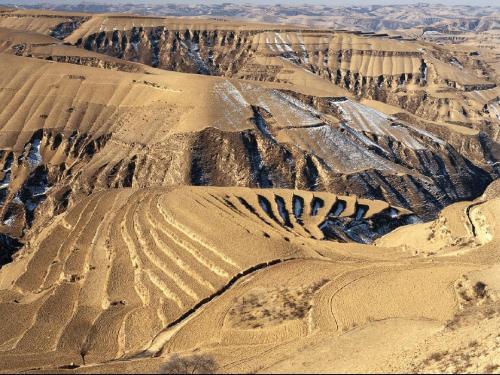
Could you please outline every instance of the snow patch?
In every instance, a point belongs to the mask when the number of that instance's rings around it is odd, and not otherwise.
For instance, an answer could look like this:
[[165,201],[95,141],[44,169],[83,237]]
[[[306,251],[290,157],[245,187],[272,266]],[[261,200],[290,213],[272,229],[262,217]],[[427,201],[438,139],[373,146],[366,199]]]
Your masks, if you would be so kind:
[[0,190],[2,190],[8,188],[10,183],[11,178],[11,174],[10,170],[5,174],[4,178],[0,181]]
[[337,200],[334,206],[334,209],[329,216],[337,217],[341,215],[341,213],[345,210],[346,206],[346,202],[342,200]]
[[278,35],[276,32],[274,35],[274,44],[276,48],[279,51],[277,52],[283,53],[285,52],[278,40]]
[[490,105],[490,107],[498,119],[500,120],[500,111],[499,109],[500,101],[497,101]]
[[399,214],[398,210],[392,207],[388,210],[388,213],[389,217],[393,219],[397,218]]
[[313,107],[291,96],[280,91],[274,91],[275,94],[284,99],[295,106],[303,110],[304,111],[309,112],[317,116],[320,116],[320,112],[318,111]]
[[273,53],[276,52],[276,51],[270,41],[268,37],[266,37],[266,44],[267,46]]
[[345,123],[341,123],[341,128],[344,129],[360,141],[369,147],[377,148],[379,150],[384,153],[386,153],[386,151],[381,147],[359,131],[350,127],[350,126]]
[[32,212],[36,209],[37,205],[37,203],[30,200],[27,200],[25,203],[25,207],[28,211]]
[[271,209],[270,209],[268,201],[262,197],[259,196],[258,200],[259,202],[259,204],[266,214],[267,214],[271,216],[272,214]]
[[361,220],[364,216],[368,210],[368,207],[366,206],[358,206],[356,210],[355,216],[355,220]]
[[210,69],[202,58],[200,52],[199,44],[188,40],[184,40],[186,41],[180,41],[181,46],[185,48],[186,49],[188,54],[191,58],[200,72],[203,74],[208,74],[210,73]]
[[464,67],[463,66],[459,61],[453,58],[450,62],[450,64],[462,70],[463,70]]
[[294,196],[292,201],[293,207],[294,215],[297,220],[301,220],[300,219],[303,213],[304,207],[304,203],[303,199],[296,196]]
[[299,42],[299,46],[302,52],[302,57],[304,61],[305,64],[309,64],[308,53],[305,47],[305,44],[303,40],[302,36],[298,35],[297,36]]
[[224,102],[228,103],[225,110],[223,115],[226,122],[236,129],[240,129],[239,128],[243,120],[242,119],[244,109],[250,106],[241,93],[231,82],[225,80],[221,82],[216,84],[213,89],[215,94]]
[[[390,166],[389,162],[371,151],[361,146],[350,139],[344,134],[328,125],[326,125],[303,129],[305,134],[299,135],[297,146],[300,148],[301,144],[305,144],[308,152],[313,152],[319,157],[324,160],[327,165],[334,170],[341,172],[349,172],[374,168],[382,170],[393,170]],[[292,138],[294,134],[290,131]]]
[[39,139],[35,138],[32,143],[30,150],[28,154],[28,163],[33,169],[42,163],[42,157],[40,151],[41,143],[41,139]]
[[280,33],[275,33],[276,38],[280,40],[281,44],[281,46],[286,50],[284,51],[290,52],[294,52],[294,51],[290,46],[283,38]]
[[405,123],[405,127],[406,126],[410,128],[414,131],[423,135],[431,139],[435,142],[441,145],[445,145],[447,143],[431,133],[417,127]]
[[271,133],[270,132],[265,121],[262,116],[258,115],[257,115],[255,120],[256,124],[257,127],[262,134],[269,139],[270,139],[273,141],[275,141],[275,139]]
[[12,215],[11,217],[7,219],[4,222],[3,220],[3,225],[5,226],[9,226],[9,227],[13,225],[15,221],[15,219]]
[[312,107],[307,105],[300,101],[280,91],[273,90],[271,98],[276,106],[280,111],[272,114],[276,116],[283,122],[283,125],[292,127],[303,126],[308,126],[320,124],[322,121],[318,118],[320,113]]
[[283,220],[285,224],[285,226],[290,226],[290,221],[289,217],[288,212],[285,207],[285,204],[283,198],[277,196],[275,200],[278,208],[279,213]]
[[[425,148],[421,143],[410,134],[406,128],[392,124],[390,117],[383,113],[357,102],[347,100],[343,102],[335,102],[331,101],[330,103],[338,108],[349,127],[357,131],[390,137],[404,144],[408,147],[416,150]],[[364,143],[374,146],[380,147],[360,134],[356,136],[364,141]]]

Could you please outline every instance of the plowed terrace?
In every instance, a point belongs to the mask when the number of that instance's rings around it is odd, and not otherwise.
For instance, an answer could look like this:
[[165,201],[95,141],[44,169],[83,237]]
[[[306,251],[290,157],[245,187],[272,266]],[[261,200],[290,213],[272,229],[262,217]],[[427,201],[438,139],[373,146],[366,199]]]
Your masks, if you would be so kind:
[[[223,372],[290,371],[386,371],[388,362],[396,372],[428,369],[426,359],[409,360],[403,349],[419,353],[422,346],[438,342],[437,329],[458,314],[487,314],[482,309],[498,307],[498,255],[499,91],[487,50],[477,55],[435,44],[380,35],[235,21],[62,13],[5,9],[0,12],[0,171],[0,313],[8,323],[0,327],[0,368],[12,371],[155,371],[174,354],[212,358]],[[499,321],[498,310],[494,311],[477,334]],[[460,331],[447,332],[455,346]],[[485,358],[496,357],[493,343]],[[369,351],[359,343],[371,342]],[[488,369],[482,361],[475,369]]]

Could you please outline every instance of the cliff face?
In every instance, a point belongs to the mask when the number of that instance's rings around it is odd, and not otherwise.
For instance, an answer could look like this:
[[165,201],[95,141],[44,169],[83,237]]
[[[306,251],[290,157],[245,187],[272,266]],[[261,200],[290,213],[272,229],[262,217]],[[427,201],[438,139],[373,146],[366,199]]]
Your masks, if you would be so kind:
[[141,27],[134,27],[130,30],[124,31],[116,30],[112,32],[102,32],[95,34],[91,34],[84,38],[77,41],[76,45],[86,49],[159,68],[184,72],[217,75],[231,75],[238,71],[238,67],[244,64],[251,52],[252,38],[252,32],[218,31],[170,31],[163,27],[157,27],[146,30]]
[[[2,143],[0,151],[0,216],[2,233],[22,238],[25,230],[68,208],[86,194],[115,187],[148,188],[183,184],[199,185],[292,188],[348,194],[382,200],[411,210],[422,219],[430,219],[450,203],[479,196],[490,181],[498,177],[498,144],[497,93],[493,83],[470,72],[475,63],[466,56],[455,56],[439,47],[373,35],[313,30],[287,30],[206,25],[130,26],[133,19],[129,17],[103,28],[92,19],[70,19],[51,28],[54,36],[67,39],[65,44],[52,40],[5,36],[4,50],[22,61],[48,60],[57,65],[56,83],[50,84],[51,95],[26,119],[22,108],[37,101],[46,81],[54,79],[54,72],[31,80],[31,69],[43,73],[49,65],[41,61],[28,70],[9,66],[15,79],[4,78],[4,87],[13,87],[6,97],[2,115],[12,140]],[[320,93],[305,93],[308,86],[327,87]],[[164,75],[162,69],[199,75]],[[391,116],[378,107],[380,103],[389,104]],[[100,68],[99,79],[87,67]],[[207,75],[220,77],[207,80],[200,78]],[[337,96],[327,96],[323,92],[337,92]],[[186,130],[178,131],[186,122],[190,119]],[[147,141],[138,136],[148,132]],[[19,107],[13,104],[17,94]]]
[[[374,135],[356,129],[356,123],[346,122],[340,126],[324,123],[311,128],[280,130],[273,126],[273,117],[269,113],[265,120],[256,109],[255,128],[239,132],[230,132],[212,128],[185,134],[175,134],[157,143],[146,146],[120,142],[111,133],[95,138],[88,134],[67,134],[42,131],[35,133],[20,152],[1,151],[1,188],[0,193],[2,229],[12,235],[21,236],[24,229],[62,212],[85,195],[109,188],[129,187],[144,188],[179,185],[240,186],[267,188],[295,188],[313,191],[326,191],[384,200],[394,205],[407,208],[423,219],[430,219],[445,206],[453,202],[478,196],[492,179],[492,173],[480,168],[449,144],[436,137],[415,130],[407,124],[395,122],[392,126],[398,131],[407,133],[409,138],[397,139],[394,134]],[[309,151],[301,143],[280,142],[276,140],[286,134],[314,145]],[[471,136],[472,150],[481,146]]]
[[[461,56],[459,61],[444,48],[419,44],[419,42],[392,39],[356,33],[342,33],[328,32],[316,34],[306,30],[296,31],[235,30],[172,29],[162,27],[134,27],[129,30],[102,31],[97,33],[88,32],[76,42],[77,46],[100,53],[168,70],[267,81],[287,81],[279,77],[279,73],[287,69],[279,60],[289,61],[294,68],[304,69],[334,83],[359,97],[381,101],[393,105],[430,120],[439,120],[465,123],[487,121],[498,118],[490,110],[498,94],[490,95],[488,99],[474,97],[464,92],[486,92],[496,87],[496,83],[485,75],[486,71],[477,65],[477,60],[469,56]],[[278,63],[269,64],[269,58],[277,59]],[[266,63],[261,62],[263,57],[267,57]]]

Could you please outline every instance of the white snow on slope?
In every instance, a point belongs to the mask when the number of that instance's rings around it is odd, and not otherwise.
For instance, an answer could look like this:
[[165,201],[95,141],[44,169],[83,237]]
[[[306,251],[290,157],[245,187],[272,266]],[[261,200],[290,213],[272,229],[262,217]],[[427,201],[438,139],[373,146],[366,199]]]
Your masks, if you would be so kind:
[[42,156],[40,152],[41,143],[41,139],[34,139],[32,143],[31,148],[28,154],[28,163],[33,169],[42,163]]
[[216,84],[215,84],[213,89],[216,96],[227,104],[224,107],[223,117],[226,123],[236,130],[241,130],[241,126],[244,118],[244,110],[250,106],[241,93],[231,82],[225,80]]
[[376,169],[390,171],[394,172],[391,163],[353,141],[340,131],[328,125],[318,126],[318,127],[298,129],[289,129],[285,131],[287,135],[297,147],[312,153],[323,160],[329,168],[335,171],[343,173],[347,173],[369,169]]
[[270,52],[276,52],[276,51],[271,43],[268,36],[267,38],[266,36],[266,43],[267,47],[272,51]]
[[292,48],[290,47],[289,43],[285,42],[285,41],[282,36],[281,33],[275,33],[275,39],[280,41],[280,45],[285,51],[290,52],[294,52]]
[[349,100],[341,102],[331,102],[331,104],[338,107],[345,121],[351,128],[361,132],[369,133],[381,136],[389,136],[399,141],[408,147],[416,150],[425,148],[417,139],[412,136],[408,130],[400,126],[394,126],[389,116],[372,108],[366,106],[360,103]]
[[490,105],[490,107],[495,115],[496,115],[497,119],[499,119],[500,121],[500,101],[497,101]]

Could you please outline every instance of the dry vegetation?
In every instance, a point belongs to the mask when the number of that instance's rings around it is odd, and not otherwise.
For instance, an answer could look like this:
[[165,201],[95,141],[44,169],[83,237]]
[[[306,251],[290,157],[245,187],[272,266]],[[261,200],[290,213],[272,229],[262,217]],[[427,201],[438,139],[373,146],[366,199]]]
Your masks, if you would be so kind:
[[313,295],[324,285],[330,280],[325,279],[317,282],[310,286],[292,290],[285,286],[280,287],[270,290],[257,290],[242,296],[236,301],[229,313],[229,318],[232,326],[243,329],[254,329],[268,326],[277,325],[289,320],[297,320],[304,319],[308,313],[313,308],[311,304]]
[[[444,347],[448,346],[448,350],[432,352],[418,364],[414,367],[413,371],[421,373],[435,372],[448,373],[498,373],[500,366],[499,356],[500,352],[500,334],[495,328],[500,322],[500,303],[497,301],[473,307],[469,307],[462,311],[446,324],[446,328],[436,338],[436,342]],[[470,330],[475,330],[474,334]]]
[[160,374],[210,374],[217,373],[218,367],[216,361],[211,356],[194,354],[187,356],[181,356],[177,354],[173,354],[160,369]]
[[126,372],[199,373],[274,373],[499,372],[500,260],[499,108],[495,48],[452,44],[335,30],[215,19],[143,17],[119,14],[54,13],[49,11],[0,9],[0,308],[0,372]]

